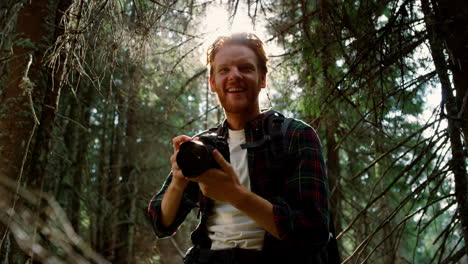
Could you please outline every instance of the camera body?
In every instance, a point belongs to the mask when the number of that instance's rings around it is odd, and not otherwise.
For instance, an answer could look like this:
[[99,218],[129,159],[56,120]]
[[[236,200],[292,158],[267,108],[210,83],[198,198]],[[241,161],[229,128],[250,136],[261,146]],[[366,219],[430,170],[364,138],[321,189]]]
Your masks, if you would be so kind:
[[217,149],[228,162],[230,162],[229,147],[226,139],[215,134],[208,134],[200,136],[198,141],[188,141],[181,144],[176,159],[178,165],[185,177],[191,178],[196,177],[211,168],[220,168],[219,164],[215,160],[212,155],[213,150]]

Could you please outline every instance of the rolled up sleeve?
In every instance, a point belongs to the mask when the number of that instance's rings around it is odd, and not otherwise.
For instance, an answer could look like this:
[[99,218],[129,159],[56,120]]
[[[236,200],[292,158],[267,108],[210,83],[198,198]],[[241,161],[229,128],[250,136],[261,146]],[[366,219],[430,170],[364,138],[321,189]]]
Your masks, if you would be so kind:
[[169,175],[161,189],[151,200],[148,207],[148,216],[152,227],[155,234],[158,238],[162,238],[170,236],[174,234],[185,219],[188,214],[193,208],[198,206],[198,198],[199,192],[198,185],[193,182],[189,183],[183,195],[180,206],[174,221],[170,226],[166,227],[161,223],[161,206],[162,200],[167,189],[172,179],[172,175]]
[[291,162],[288,161],[287,168],[288,175],[285,175],[285,193],[280,197],[274,197],[270,201],[273,205],[274,219],[280,234],[281,240],[306,241],[309,246],[321,247],[327,243],[329,234],[329,191],[328,180],[320,141],[315,131],[308,125],[299,121],[297,121],[291,124],[286,135],[286,148],[289,155],[293,157]]

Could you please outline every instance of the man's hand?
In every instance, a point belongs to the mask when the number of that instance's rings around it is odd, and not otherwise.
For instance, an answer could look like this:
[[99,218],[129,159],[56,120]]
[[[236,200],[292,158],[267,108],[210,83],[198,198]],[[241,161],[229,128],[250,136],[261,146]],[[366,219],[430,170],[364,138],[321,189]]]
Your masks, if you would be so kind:
[[183,143],[191,140],[191,138],[185,135],[181,135],[174,138],[172,140],[174,151],[173,155],[170,157],[170,161],[172,166],[172,180],[171,185],[176,189],[181,192],[183,192],[188,184],[189,181],[185,179],[183,174],[176,161],[177,154],[179,150],[181,144]]
[[238,177],[231,164],[227,162],[221,154],[216,150],[213,151],[213,156],[222,169],[210,169],[199,176],[195,178],[186,179],[190,181],[198,182],[200,188],[204,195],[215,200],[227,202],[241,211],[256,222],[268,232],[279,239],[278,229],[274,221],[273,206],[270,202],[250,191],[240,183]]
[[183,194],[183,193],[189,182],[185,179],[181,170],[177,164],[176,159],[177,154],[182,143],[191,140],[191,138],[185,135],[181,135],[174,138],[172,140],[174,151],[173,155],[169,158],[172,166],[172,180],[165,193],[161,205],[161,223],[166,227],[170,226],[174,222]]
[[208,197],[215,200],[229,202],[227,203],[233,204],[240,200],[248,190],[240,183],[238,177],[231,164],[227,162],[218,150],[214,150],[212,154],[214,158],[222,169],[210,169],[199,176],[194,178],[186,178],[187,180],[197,182],[203,194]]

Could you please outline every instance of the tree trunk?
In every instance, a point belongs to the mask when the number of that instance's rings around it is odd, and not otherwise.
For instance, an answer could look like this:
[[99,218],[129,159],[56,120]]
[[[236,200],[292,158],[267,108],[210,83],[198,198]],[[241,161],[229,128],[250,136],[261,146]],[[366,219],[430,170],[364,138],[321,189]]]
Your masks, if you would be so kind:
[[445,43],[450,60],[450,69],[453,74],[454,85],[456,92],[455,101],[457,108],[454,116],[448,116],[455,119],[458,128],[461,126],[464,136],[465,142],[465,146],[468,146],[468,74],[468,2],[464,0],[432,0],[434,10],[436,16],[439,39]]
[[137,150],[137,117],[136,113],[138,106],[138,75],[135,71],[135,69],[131,69],[131,79],[129,83],[129,91],[126,99],[127,103],[127,109],[125,118],[121,121],[126,123],[126,133],[124,154],[120,185],[120,204],[119,209],[120,213],[118,237],[119,245],[116,252],[116,263],[132,263],[134,258],[133,254],[136,216],[136,199],[138,182],[137,181],[138,176],[136,171],[138,151]]
[[[448,130],[452,154],[451,167],[455,180],[455,192],[465,245],[468,245],[468,182],[466,170],[465,156],[465,152],[461,138],[461,131],[463,131],[465,138],[465,148],[468,134],[466,128],[468,121],[466,93],[468,84],[468,48],[467,43],[468,31],[468,3],[465,1],[450,1],[441,0],[433,1],[433,6],[435,13],[431,11],[428,0],[421,0],[422,5],[429,37],[431,52],[439,79],[441,83],[443,103],[447,112]],[[453,95],[452,88],[449,77],[447,64],[444,54],[444,41],[453,65],[450,69],[453,74],[453,78],[456,92],[456,96]],[[468,246],[465,246],[466,254],[468,254]]]
[[[38,0],[25,2],[19,12],[16,22],[16,32],[19,37],[13,47],[14,58],[10,61],[5,85],[0,94],[0,173],[5,176],[16,180],[20,183],[32,184],[37,188],[42,180],[42,175],[35,174],[30,176],[29,172],[31,161],[32,153],[36,152],[34,146],[38,143],[47,141],[47,133],[37,133],[40,123],[39,120],[43,121],[43,128],[38,131],[50,131],[50,126],[54,116],[46,109],[46,103],[50,101],[48,96],[57,98],[58,94],[50,94],[48,79],[49,72],[43,65],[44,51],[54,43],[57,37],[55,29],[50,27],[55,24],[62,13],[57,11],[66,5],[57,0]],[[13,242],[12,252],[8,254],[12,258],[4,259],[5,263],[13,262],[22,264],[27,258]],[[6,227],[0,224],[0,234],[2,239],[9,235]],[[2,194],[2,200],[10,204],[12,197],[6,194]],[[4,242],[0,246],[1,256],[8,253]],[[39,160],[38,166],[44,166],[43,160]]]
[[[389,220],[382,229],[382,239],[384,239],[382,246],[382,263],[387,264],[393,264],[398,256],[398,248],[396,244],[397,239],[394,232],[392,235],[392,230],[394,227],[393,221]],[[385,183],[383,174],[387,165],[386,160],[385,158],[374,165],[373,176],[374,181],[376,182],[380,181],[377,189],[379,193],[385,190],[387,186]],[[383,224],[383,219],[388,218],[388,212],[392,212],[391,200],[389,196],[392,192],[387,192],[387,194],[380,199],[378,203],[380,211],[378,215],[379,222]],[[374,137],[373,142],[375,154],[373,159],[377,159],[386,152],[384,151],[381,141],[386,137],[379,131],[382,131],[382,127],[378,128],[374,128]],[[381,125],[381,121],[377,120],[375,117],[378,113],[374,113],[374,123]]]
[[107,259],[111,261],[116,261],[115,257],[117,253],[117,237],[119,232],[117,223],[119,222],[118,215],[119,209],[119,199],[120,195],[118,189],[121,177],[123,150],[123,140],[125,128],[124,115],[125,115],[124,102],[122,95],[118,95],[117,103],[119,110],[114,112],[114,117],[111,124],[116,124],[113,128],[111,144],[110,165],[106,186],[106,200],[109,206],[109,212],[106,217],[106,223],[104,239],[104,251],[108,252]]
[[[43,100],[43,107],[39,125],[37,131],[37,139],[33,149],[30,162],[31,164],[30,176],[27,180],[27,185],[36,188],[42,188],[49,156],[51,145],[50,143],[52,130],[53,128],[58,108],[58,104],[62,85],[60,80],[62,71],[67,70],[62,67],[60,69],[56,69],[52,74],[52,71],[48,72],[46,78],[47,82],[44,99]],[[60,0],[57,4],[57,14],[55,17],[55,27],[53,41],[49,44],[53,45],[56,39],[64,33],[63,25],[59,25],[65,11],[70,7],[72,0]],[[58,60],[61,61],[57,64],[63,65],[63,56],[60,56]]]
[[113,107],[110,101],[106,100],[105,104],[102,109],[102,118],[100,122],[103,126],[98,129],[100,130],[99,141],[99,157],[97,178],[98,206],[95,211],[96,219],[96,234],[94,242],[95,249],[108,259],[111,254],[107,251],[108,249],[106,243],[108,240],[108,235],[110,231],[107,225],[112,224],[107,222],[108,215],[111,210],[108,200],[108,184],[110,161],[109,157],[110,151],[109,152],[110,144],[109,136],[114,129],[113,122]]
[[[69,122],[72,138],[69,147],[75,149],[75,155],[71,159],[73,162],[73,169],[70,175],[71,188],[68,200],[68,206],[67,210],[70,221],[76,233],[80,234],[82,188],[86,178],[86,157],[88,153],[89,137],[89,129],[91,112],[90,105],[94,92],[94,88],[82,85],[77,93],[78,99],[71,95],[69,95],[70,99],[75,101],[73,111],[77,114],[71,115],[80,125],[70,122]],[[71,149],[70,152],[74,152]]]
[[[337,147],[337,129],[339,125],[339,112],[334,107],[330,107],[329,111],[326,111],[320,118],[324,127],[325,134],[326,158],[326,164],[328,176],[330,192],[330,215],[333,222],[329,222],[335,230],[335,236],[341,231],[341,216],[337,216],[340,211],[341,195],[339,181],[340,177],[339,150]],[[331,29],[330,24],[332,9],[329,7],[335,4],[333,0],[320,0],[320,12],[319,14],[320,24],[318,28],[318,36],[323,46],[320,56],[321,65],[320,74],[324,81],[323,87],[319,87],[320,98],[318,101],[326,100],[327,95],[337,82],[336,78],[333,74],[336,60],[334,51],[332,46],[328,46],[327,43],[333,43],[333,37],[330,33]],[[307,5],[303,2],[302,7],[304,15],[310,11],[303,9]],[[313,68],[309,71],[313,74]],[[306,35],[310,36],[310,31]]]

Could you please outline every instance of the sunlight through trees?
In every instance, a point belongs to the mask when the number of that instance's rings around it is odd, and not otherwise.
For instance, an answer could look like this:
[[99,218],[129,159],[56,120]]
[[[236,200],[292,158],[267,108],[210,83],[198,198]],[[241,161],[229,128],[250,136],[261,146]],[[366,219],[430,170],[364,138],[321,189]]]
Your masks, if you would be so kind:
[[218,36],[242,31],[255,32],[266,44],[269,57],[267,89],[262,92],[261,107],[274,109],[308,123],[318,131],[323,143],[331,190],[331,206],[342,263],[465,263],[468,259],[468,178],[466,170],[468,148],[468,2],[460,0],[286,1],[119,0],[115,1],[59,0],[4,0],[0,5],[0,189],[0,263],[180,263],[191,243],[189,237],[199,221],[195,210],[171,239],[156,240],[147,219],[146,208],[151,197],[161,186],[170,170],[171,139],[179,134],[192,135],[222,122],[224,115],[213,94],[209,92],[205,53],[208,46]]

